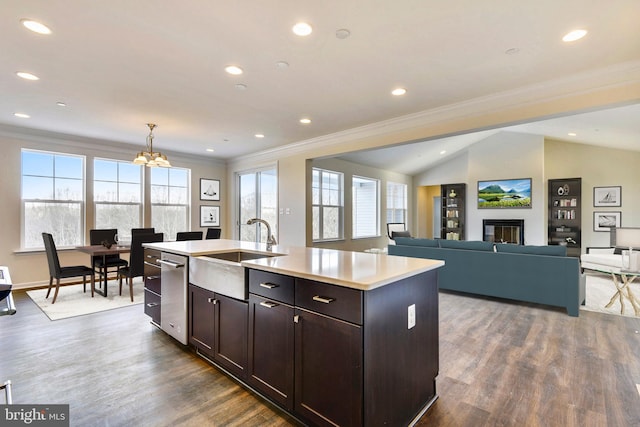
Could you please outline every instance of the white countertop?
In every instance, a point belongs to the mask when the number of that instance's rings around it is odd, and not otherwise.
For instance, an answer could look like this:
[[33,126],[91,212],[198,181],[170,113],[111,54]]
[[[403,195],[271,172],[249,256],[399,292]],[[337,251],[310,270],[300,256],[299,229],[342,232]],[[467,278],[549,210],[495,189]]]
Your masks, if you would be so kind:
[[[363,290],[370,290],[418,274],[444,266],[444,261],[371,253],[343,251],[330,249],[298,247],[289,247],[281,245],[274,245],[272,254],[282,255],[241,262],[242,266],[282,274]],[[143,244],[146,247],[193,257],[216,253],[232,251],[267,253],[265,244],[260,244],[222,239],[153,243]]]

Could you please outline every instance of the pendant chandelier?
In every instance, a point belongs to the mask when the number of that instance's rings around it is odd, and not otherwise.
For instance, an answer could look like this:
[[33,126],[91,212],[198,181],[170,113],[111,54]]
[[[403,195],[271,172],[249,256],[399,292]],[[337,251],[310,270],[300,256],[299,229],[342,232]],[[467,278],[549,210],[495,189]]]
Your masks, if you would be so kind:
[[153,129],[157,126],[151,122],[147,124],[150,130],[149,134],[146,139],[146,151],[139,152],[136,157],[133,161],[134,164],[139,165],[145,165],[148,167],[154,167],[158,166],[163,167],[172,167],[166,156],[160,152],[153,152]]

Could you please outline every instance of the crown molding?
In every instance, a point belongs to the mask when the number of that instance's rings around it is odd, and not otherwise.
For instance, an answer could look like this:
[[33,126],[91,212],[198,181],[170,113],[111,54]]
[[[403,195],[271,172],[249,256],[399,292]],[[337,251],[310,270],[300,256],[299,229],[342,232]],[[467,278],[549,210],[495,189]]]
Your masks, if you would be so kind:
[[[563,77],[464,101],[359,127],[237,157],[229,161],[230,165],[258,160],[273,159],[297,155],[316,150],[325,150],[329,147],[343,145],[353,141],[364,140],[383,135],[389,135],[410,129],[424,128],[445,122],[467,118],[480,118],[487,115],[516,110],[535,110],[530,107],[574,98],[640,84],[640,61],[631,61],[612,66]],[[545,118],[564,115],[577,111],[569,109],[559,110],[522,118],[518,121],[489,124],[482,128],[470,129],[459,129],[460,133],[504,126]],[[635,101],[640,101],[640,93],[630,94]]]
[[[0,137],[6,138],[17,139],[40,145],[49,145],[53,144],[59,147],[68,147],[78,153],[82,153],[89,148],[96,151],[112,154],[117,158],[122,157],[122,152],[130,152],[132,156],[143,148],[143,143],[137,145],[116,141],[92,138],[70,134],[16,126],[4,124],[0,124]],[[216,158],[162,150],[162,151],[168,158],[187,162],[206,163],[211,165],[226,166],[226,161]]]

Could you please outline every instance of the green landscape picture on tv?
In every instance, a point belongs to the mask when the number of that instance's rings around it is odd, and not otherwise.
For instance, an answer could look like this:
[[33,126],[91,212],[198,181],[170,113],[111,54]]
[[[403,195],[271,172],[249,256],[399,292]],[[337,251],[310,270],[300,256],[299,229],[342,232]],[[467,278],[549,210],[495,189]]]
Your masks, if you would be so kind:
[[531,208],[531,178],[524,179],[495,180],[491,181],[478,181],[478,208]]

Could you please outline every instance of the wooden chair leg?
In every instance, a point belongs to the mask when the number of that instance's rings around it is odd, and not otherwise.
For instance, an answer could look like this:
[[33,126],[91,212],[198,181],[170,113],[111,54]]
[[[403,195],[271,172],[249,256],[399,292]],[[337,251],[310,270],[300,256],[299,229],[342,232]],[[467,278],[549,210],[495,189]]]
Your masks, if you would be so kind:
[[86,275],[83,275],[83,293],[86,293]]
[[51,276],[50,278],[49,285],[45,299],[48,298],[52,287],[53,277]]
[[133,291],[133,278],[131,275],[128,279],[129,283],[129,287],[130,291],[131,302],[134,302]]
[[118,276],[119,280],[119,294],[121,297],[122,293],[122,275],[120,275]]
[[95,287],[95,273],[91,275],[91,295],[92,299],[94,297]]
[[56,278],[56,286],[52,302],[52,304],[54,304],[56,300],[58,294],[60,283],[60,279],[58,278]]

